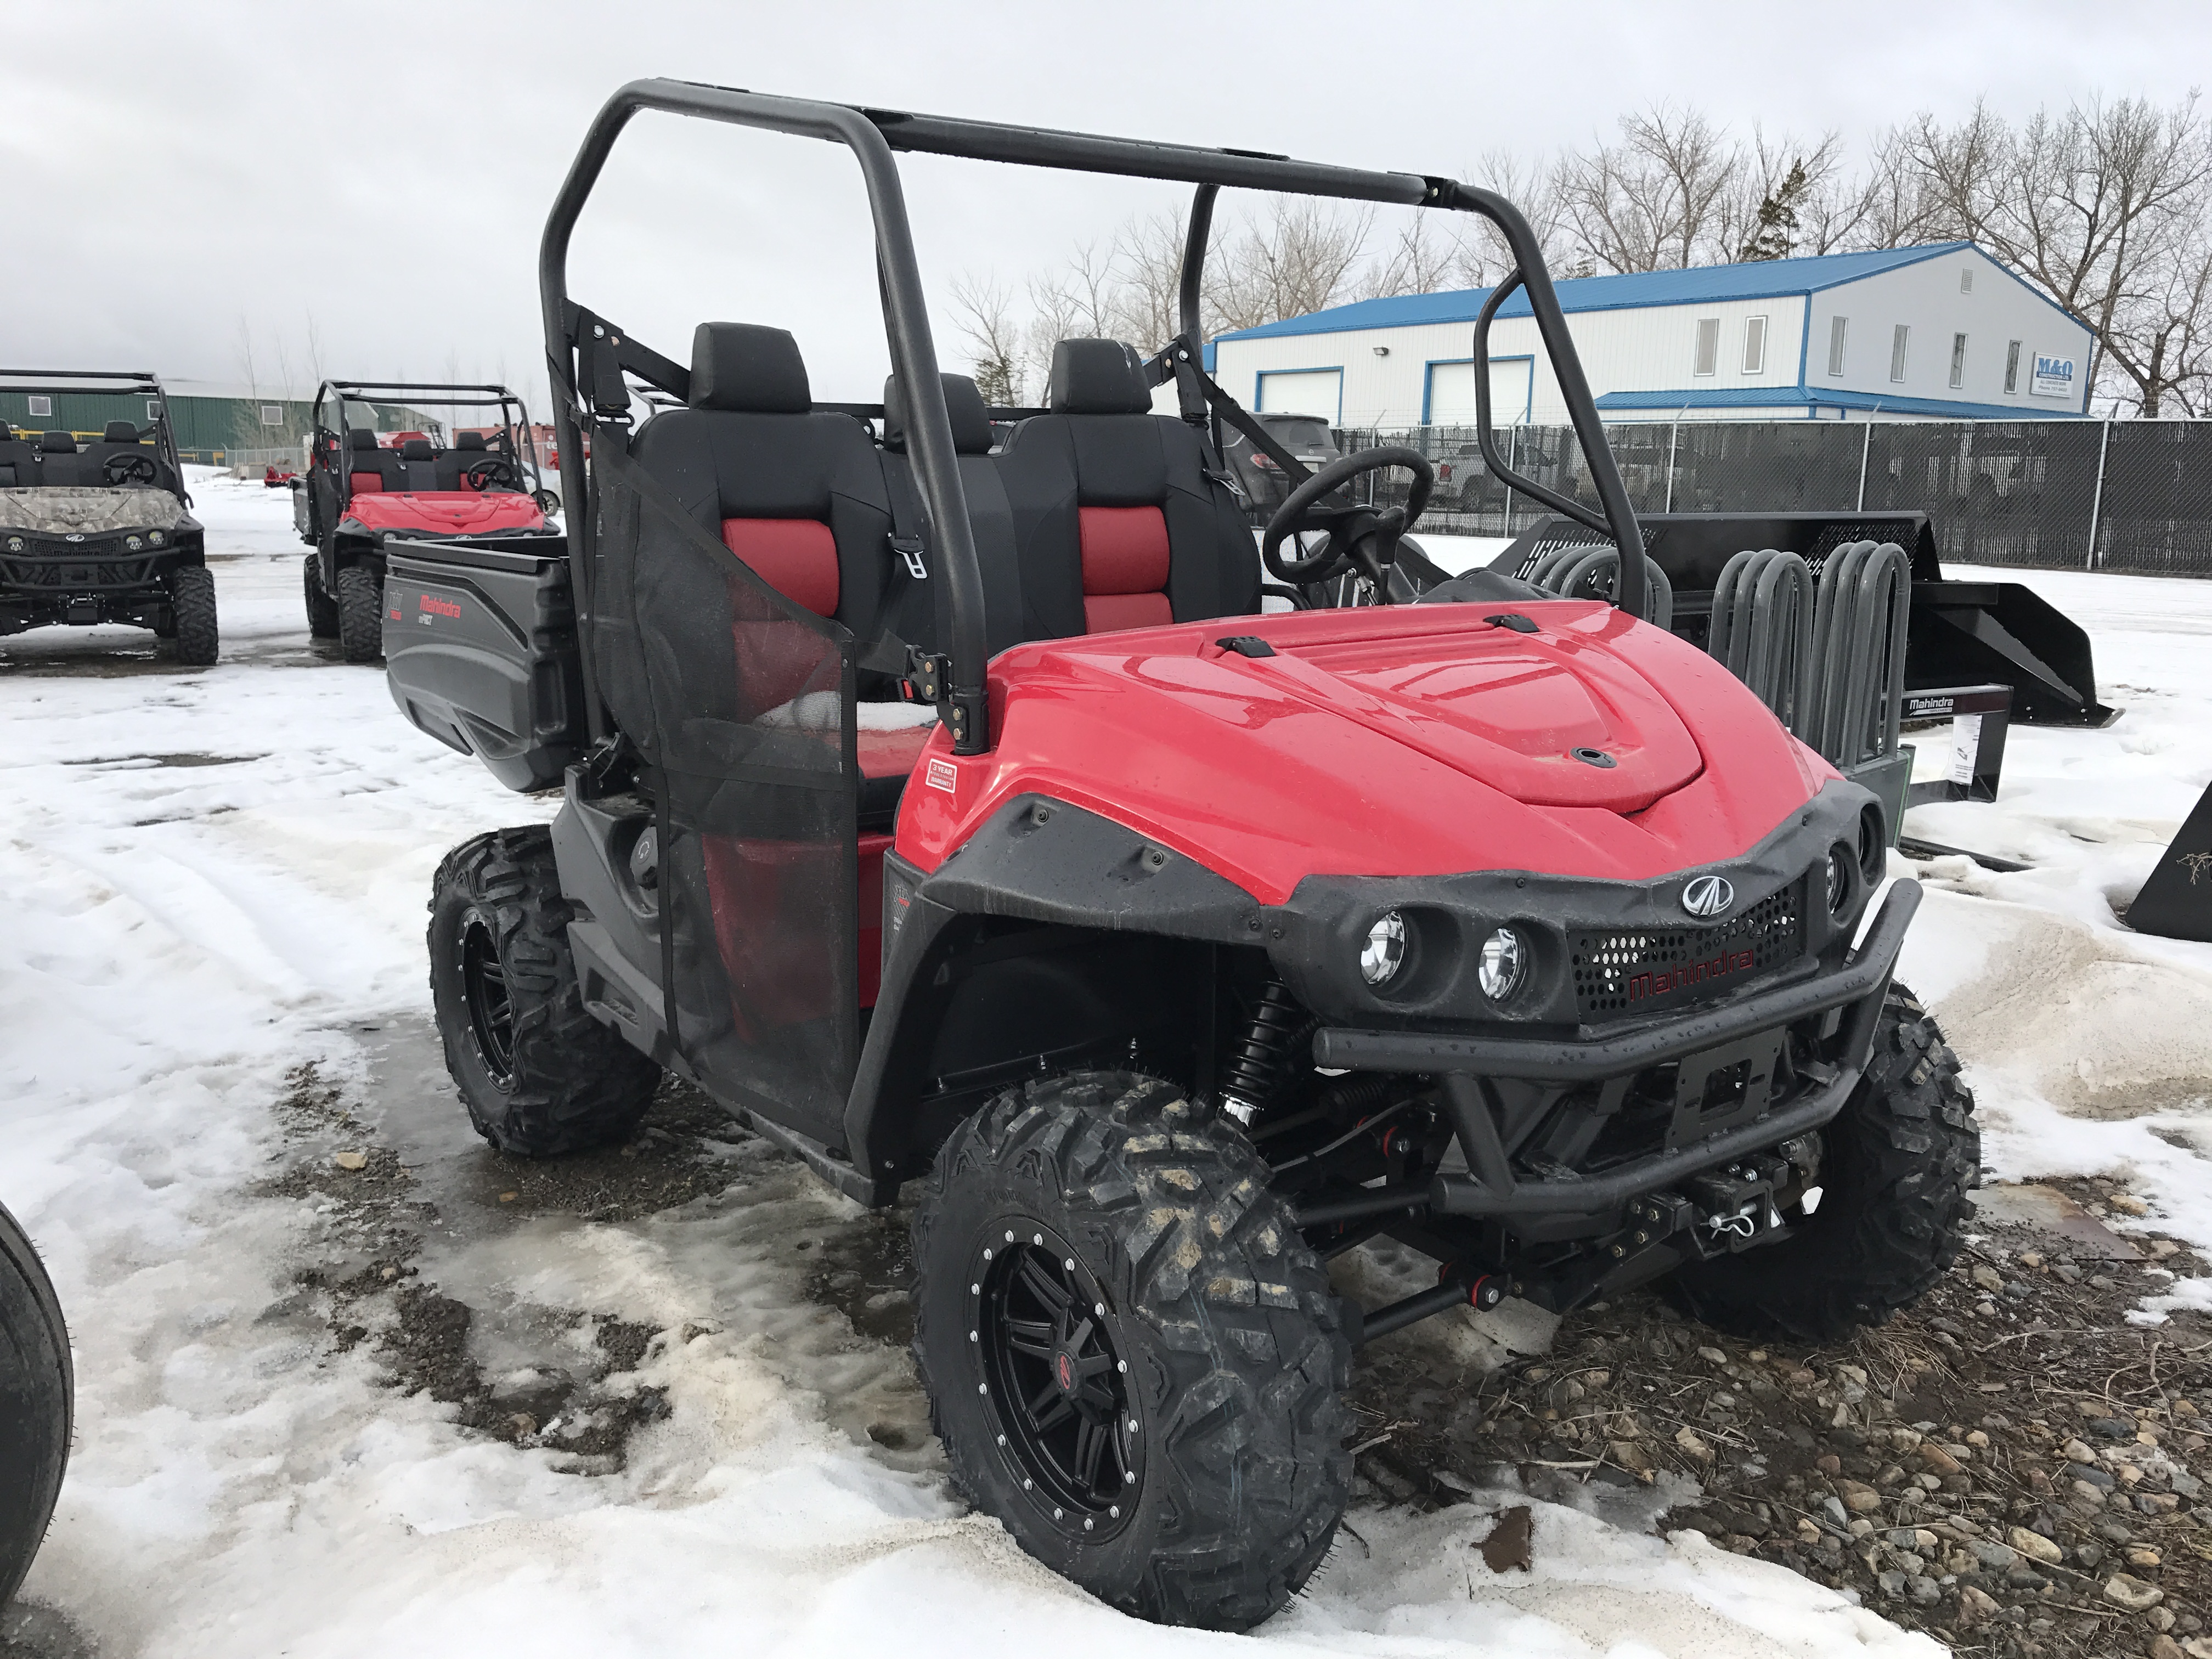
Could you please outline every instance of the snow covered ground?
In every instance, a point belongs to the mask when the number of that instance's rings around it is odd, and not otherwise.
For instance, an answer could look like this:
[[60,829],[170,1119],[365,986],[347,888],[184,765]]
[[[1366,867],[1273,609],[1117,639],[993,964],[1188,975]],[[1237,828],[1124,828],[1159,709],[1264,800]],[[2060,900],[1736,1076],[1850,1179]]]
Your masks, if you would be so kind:
[[[459,1121],[403,1125],[371,1085],[380,1048],[428,1011],[421,939],[429,874],[446,847],[480,829],[543,813],[400,720],[375,669],[343,666],[307,641],[288,493],[196,477],[222,596],[223,665],[179,670],[131,630],[52,630],[0,643],[0,1194],[39,1239],[63,1296],[78,1352],[79,1443],[53,1530],[24,1594],[58,1609],[106,1655],[622,1654],[735,1647],[748,1654],[1121,1650],[1146,1655],[1247,1647],[1366,1655],[1771,1656],[1938,1650],[1779,1567],[1633,1529],[1662,1498],[1613,1496],[1603,1513],[1537,1504],[1534,1572],[1492,1577],[1471,1553],[1506,1492],[1429,1516],[1367,1509],[1308,1594],[1250,1639],[1159,1631],[1113,1615],[1034,1565],[947,1492],[933,1446],[892,1431],[923,1419],[904,1353],[858,1336],[779,1250],[793,1229],[849,1226],[858,1212],[755,1145],[730,1152],[727,1189],[632,1222],[549,1218],[520,1232],[441,1235],[424,1270],[478,1300],[611,1312],[671,1332],[639,1368],[673,1409],[634,1440],[618,1474],[562,1474],[558,1456],[464,1431],[444,1407],[379,1387],[367,1345],[344,1352],[290,1311],[295,1268],[330,1245],[328,1207],[261,1185],[297,1152],[278,1108],[294,1068],[310,1060],[345,1091],[362,1125],[426,1164],[493,1166]],[[2160,1230],[2212,1247],[2212,949],[2136,937],[2114,920],[2212,773],[2212,694],[2197,672],[2212,636],[2212,584],[2033,574],[2025,579],[2089,624],[2118,725],[2102,733],[2015,730],[1998,804],[1922,809],[1916,833],[2035,864],[2000,876],[1960,859],[1893,868],[1929,886],[1905,971],[1944,1019],[1983,1102],[1989,1160],[2003,1176],[2112,1171],[2162,1209]]]

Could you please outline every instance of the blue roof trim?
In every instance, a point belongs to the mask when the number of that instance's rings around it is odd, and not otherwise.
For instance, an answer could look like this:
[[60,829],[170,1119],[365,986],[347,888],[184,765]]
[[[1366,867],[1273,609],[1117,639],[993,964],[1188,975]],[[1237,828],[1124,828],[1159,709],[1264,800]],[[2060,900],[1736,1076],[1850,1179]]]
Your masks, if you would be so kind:
[[[1808,298],[1815,293],[1966,250],[1976,252],[2069,320],[2086,327],[2080,319],[1970,240],[1911,247],[1675,270],[1564,279],[1555,285],[1559,304],[1568,313],[1795,297]],[[1242,340],[1426,325],[1473,324],[1490,293],[1486,289],[1367,300],[1218,336],[1219,340]],[[1526,292],[1516,292],[1498,309],[1500,318],[1530,315]]]
[[1939,416],[1951,418],[2024,420],[2081,417],[2075,409],[1997,404],[1785,386],[1749,386],[1671,391],[1614,392],[1595,398],[1601,412],[1645,411],[1665,412],[1685,409],[1801,409],[1813,414],[1824,408],[1864,412]]

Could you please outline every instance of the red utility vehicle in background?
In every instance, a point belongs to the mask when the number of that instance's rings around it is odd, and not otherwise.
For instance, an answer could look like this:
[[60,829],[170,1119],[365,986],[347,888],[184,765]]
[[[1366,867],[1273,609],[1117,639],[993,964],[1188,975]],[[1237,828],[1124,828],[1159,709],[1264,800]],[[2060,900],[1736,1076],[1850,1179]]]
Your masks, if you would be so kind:
[[[319,390],[307,475],[294,481],[295,526],[313,551],[304,562],[304,592],[311,635],[337,639],[346,661],[369,662],[381,655],[386,544],[389,539],[448,541],[560,536],[550,520],[559,509],[559,497],[543,485],[526,410],[519,397],[503,386],[326,381]],[[404,395],[412,406],[497,412],[496,424],[458,432],[448,447],[419,429],[380,435],[372,397]]]

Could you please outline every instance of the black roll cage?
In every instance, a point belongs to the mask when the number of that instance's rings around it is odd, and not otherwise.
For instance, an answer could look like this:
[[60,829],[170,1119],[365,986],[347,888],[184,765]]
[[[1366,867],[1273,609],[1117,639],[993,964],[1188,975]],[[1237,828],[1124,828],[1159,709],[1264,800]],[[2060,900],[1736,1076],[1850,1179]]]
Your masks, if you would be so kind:
[[[64,394],[152,397],[159,406],[154,420],[156,459],[164,463],[177,481],[177,496],[189,508],[193,502],[183,483],[184,475],[174,441],[167,392],[157,375],[150,372],[0,369],[0,391],[26,395]],[[82,381],[118,381],[129,384],[112,386],[66,384]]]
[[[447,396],[425,400],[449,409],[498,408],[514,460],[528,467],[533,490],[543,488],[543,475],[537,460],[535,446],[530,442],[527,410],[520,395],[499,384],[384,382],[327,380],[319,386],[313,413],[315,433],[336,435],[342,450],[346,434],[345,406],[349,400],[374,404],[386,392],[469,393],[477,396]],[[339,425],[331,428],[324,419],[325,403],[335,400]]]
[[[981,578],[895,151],[927,154],[1196,185],[1179,286],[1180,334],[1156,372],[1176,379],[1183,417],[1199,423],[1227,397],[1202,376],[1200,301],[1203,263],[1215,199],[1223,186],[1478,213],[1504,234],[1516,265],[1485,305],[1473,342],[1479,437],[1486,464],[1499,481],[1610,537],[1622,551],[1613,600],[1632,616],[1643,614],[1645,584],[1640,533],[1537,242],[1524,217],[1502,196],[1446,178],[1338,167],[1263,152],[1182,146],[797,99],[674,80],[650,78],[622,86],[596,115],[556,197],[540,241],[539,281],[564,499],[586,503],[583,412],[620,429],[629,423],[625,368],[670,388],[688,379],[683,368],[633,343],[568,300],[566,267],[572,230],[621,131],[637,112],[650,110],[842,143],[854,153],[868,194],[892,367],[910,395],[909,444],[951,603],[950,684],[945,702],[957,753],[983,753],[991,746],[984,688],[987,654]],[[1514,473],[1500,457],[1492,435],[1488,382],[1488,325],[1498,307],[1516,288],[1525,291],[1601,506],[1600,514]],[[592,514],[585,507],[570,514],[573,585],[580,623],[596,613],[591,583]],[[587,627],[579,627],[592,738],[605,735]]]

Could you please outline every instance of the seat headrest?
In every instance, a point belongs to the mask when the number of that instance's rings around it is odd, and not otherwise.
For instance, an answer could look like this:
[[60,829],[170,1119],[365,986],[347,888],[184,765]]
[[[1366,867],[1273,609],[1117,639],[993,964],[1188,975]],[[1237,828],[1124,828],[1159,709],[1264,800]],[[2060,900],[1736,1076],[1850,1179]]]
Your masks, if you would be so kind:
[[374,451],[378,448],[377,435],[373,430],[363,428],[352,428],[347,434],[349,447],[355,452]]
[[41,436],[40,448],[43,453],[65,454],[76,453],[77,446],[71,433],[64,430],[46,430]]
[[699,324],[694,334],[689,402],[696,409],[754,412],[806,413],[811,409],[811,388],[804,362],[793,335],[784,330],[725,321]]
[[1065,339],[1055,344],[1049,374],[1048,406],[1055,412],[1090,414],[1151,412],[1151,392],[1142,374],[1142,360],[1132,345],[1111,339]]
[[136,444],[138,441],[138,431],[134,423],[128,420],[115,420],[106,423],[103,430],[102,441],[107,443]]
[[465,431],[457,434],[453,447],[456,450],[469,451],[483,451],[486,449],[485,437],[481,432]]
[[[966,455],[988,453],[994,437],[986,404],[975,381],[969,377],[948,373],[940,375],[956,453]],[[884,391],[884,440],[885,447],[898,453],[907,449],[907,418],[900,382],[896,375],[887,378]]]
[[410,439],[404,441],[401,449],[402,459],[408,461],[428,461],[435,459],[435,451],[431,442],[424,439]]

